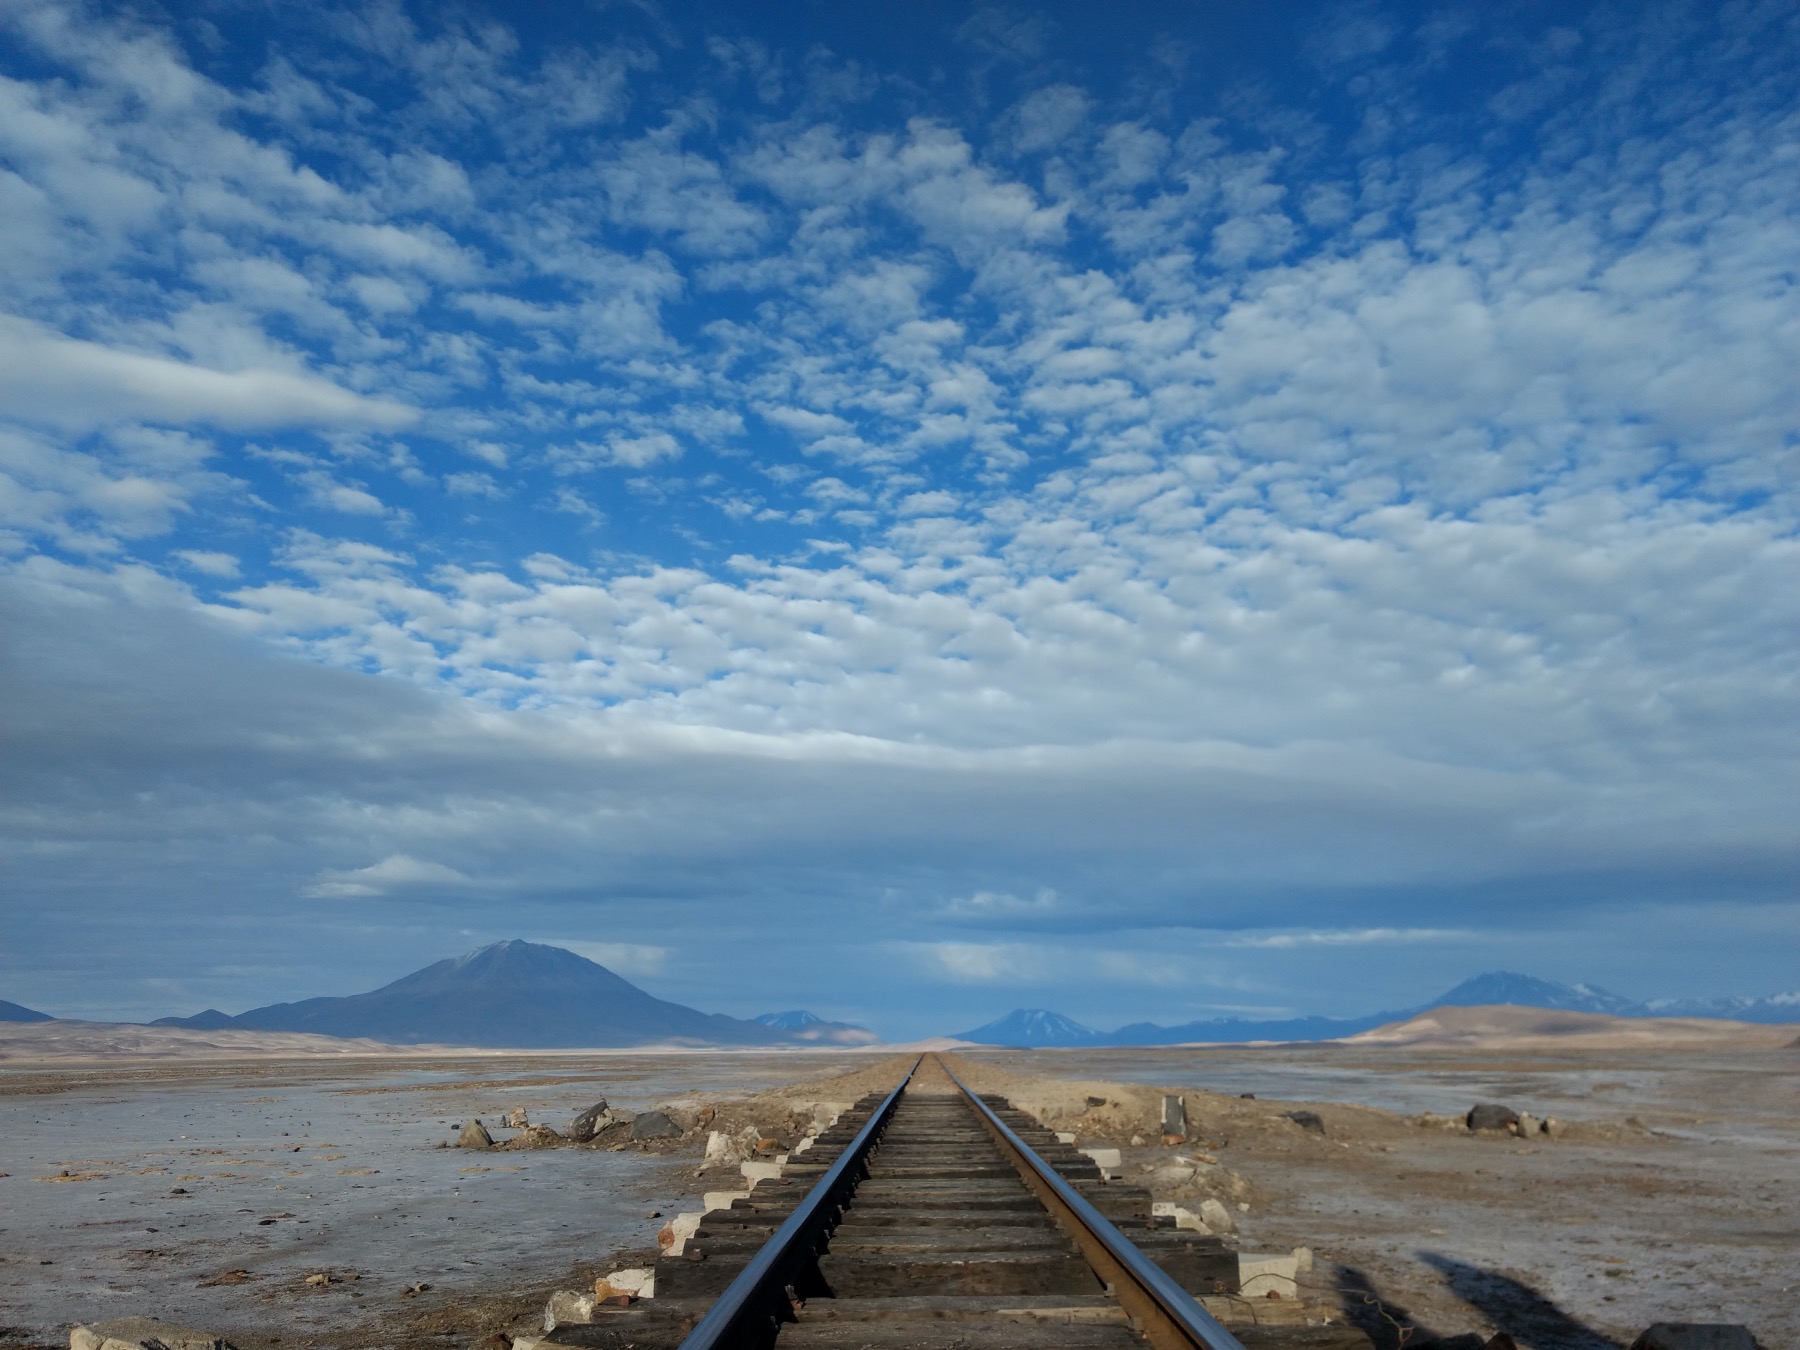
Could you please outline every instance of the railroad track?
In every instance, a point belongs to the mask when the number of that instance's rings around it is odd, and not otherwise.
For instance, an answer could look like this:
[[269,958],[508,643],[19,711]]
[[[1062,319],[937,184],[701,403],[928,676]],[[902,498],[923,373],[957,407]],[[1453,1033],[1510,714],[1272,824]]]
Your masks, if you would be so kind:
[[[749,1197],[707,1214],[681,1254],[658,1261],[655,1299],[628,1308],[602,1309],[593,1323],[560,1327],[545,1342],[551,1345],[679,1350],[893,1350],[1154,1347],[1158,1350],[1245,1350],[1245,1343],[1210,1315],[1193,1296],[1236,1289],[1236,1257],[1219,1238],[1175,1229],[1153,1219],[1148,1191],[1103,1179],[1098,1166],[1001,1098],[972,1093],[933,1055],[926,1055],[895,1089],[859,1100],[774,1180],[759,1183]],[[1250,1338],[1251,1350],[1280,1345],[1322,1350],[1369,1343],[1359,1337],[1294,1335],[1304,1327]]]

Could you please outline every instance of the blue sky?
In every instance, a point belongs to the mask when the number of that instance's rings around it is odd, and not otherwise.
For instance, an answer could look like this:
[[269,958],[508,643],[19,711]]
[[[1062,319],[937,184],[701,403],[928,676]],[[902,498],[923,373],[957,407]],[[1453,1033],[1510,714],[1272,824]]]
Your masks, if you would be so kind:
[[1301,4],[349,6],[98,6],[19,0],[0,19],[0,995],[62,1014],[137,1017],[356,990],[500,936],[565,942],[667,996],[740,1015],[800,1004],[901,1035],[949,1030],[1028,1003],[1096,1023],[1397,1007],[1493,966],[1608,984],[1639,997],[1789,988],[1800,943],[1795,796],[1800,170],[1800,26],[1783,4]]

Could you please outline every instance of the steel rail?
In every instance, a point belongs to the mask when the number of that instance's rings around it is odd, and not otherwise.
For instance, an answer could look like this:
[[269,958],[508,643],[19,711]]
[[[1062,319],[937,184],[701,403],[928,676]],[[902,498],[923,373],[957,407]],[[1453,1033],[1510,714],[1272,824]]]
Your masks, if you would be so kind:
[[970,1090],[940,1059],[939,1063],[1007,1153],[1025,1181],[1078,1246],[1084,1258],[1106,1282],[1148,1343],[1160,1350],[1244,1350],[1242,1343],[1137,1247],[1018,1136],[982,1099]]
[[[812,1253],[799,1250],[816,1239],[830,1209],[840,1201],[841,1192],[862,1178],[856,1174],[922,1060],[921,1055],[898,1086],[892,1091],[790,1215],[681,1342],[680,1350],[727,1350],[747,1343],[745,1317],[770,1316],[772,1304],[785,1286],[790,1264]],[[778,1283],[771,1279],[778,1273],[785,1277]]]

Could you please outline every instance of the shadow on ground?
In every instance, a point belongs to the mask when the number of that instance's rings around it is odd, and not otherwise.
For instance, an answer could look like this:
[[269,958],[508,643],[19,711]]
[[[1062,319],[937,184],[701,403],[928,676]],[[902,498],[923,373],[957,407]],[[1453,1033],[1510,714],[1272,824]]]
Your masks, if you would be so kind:
[[1441,1272],[1451,1290],[1501,1333],[1491,1344],[1488,1337],[1472,1332],[1458,1332],[1422,1323],[1404,1306],[1384,1297],[1365,1272],[1350,1266],[1339,1267],[1339,1302],[1346,1320],[1366,1334],[1376,1350],[1502,1350],[1508,1338],[1522,1350],[1621,1350],[1619,1344],[1564,1312],[1536,1289],[1514,1278],[1435,1253],[1419,1253],[1419,1259]]
[[1437,1253],[1421,1252],[1418,1259],[1442,1273],[1451,1291],[1479,1312],[1487,1321],[1508,1333],[1524,1350],[1620,1350],[1619,1344],[1568,1314],[1536,1289],[1512,1277],[1472,1265]]

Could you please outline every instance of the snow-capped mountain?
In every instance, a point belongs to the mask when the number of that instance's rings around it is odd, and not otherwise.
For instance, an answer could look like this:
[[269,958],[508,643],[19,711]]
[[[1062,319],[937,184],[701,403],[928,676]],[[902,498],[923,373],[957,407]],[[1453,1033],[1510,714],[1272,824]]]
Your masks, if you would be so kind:
[[1412,1007],[1347,1018],[1310,1017],[1260,1021],[1231,1018],[1207,1019],[1171,1026],[1142,1022],[1101,1033],[1048,1010],[1018,1010],[999,1020],[957,1035],[975,1043],[1016,1047],[1145,1046],[1203,1042],[1239,1042],[1255,1040],[1310,1041],[1340,1038],[1423,1013],[1434,1007],[1509,1005],[1631,1017],[1703,1017],[1778,1024],[1800,1022],[1800,991],[1759,998],[1677,999],[1638,1002],[1591,984],[1568,985],[1514,972],[1496,971],[1474,976],[1429,1002]]
[[954,1034],[955,1038],[981,1044],[1023,1048],[1040,1047],[1066,1047],[1102,1044],[1107,1042],[1102,1034],[1061,1014],[1042,1009],[1017,1009],[1004,1017],[971,1030]]

